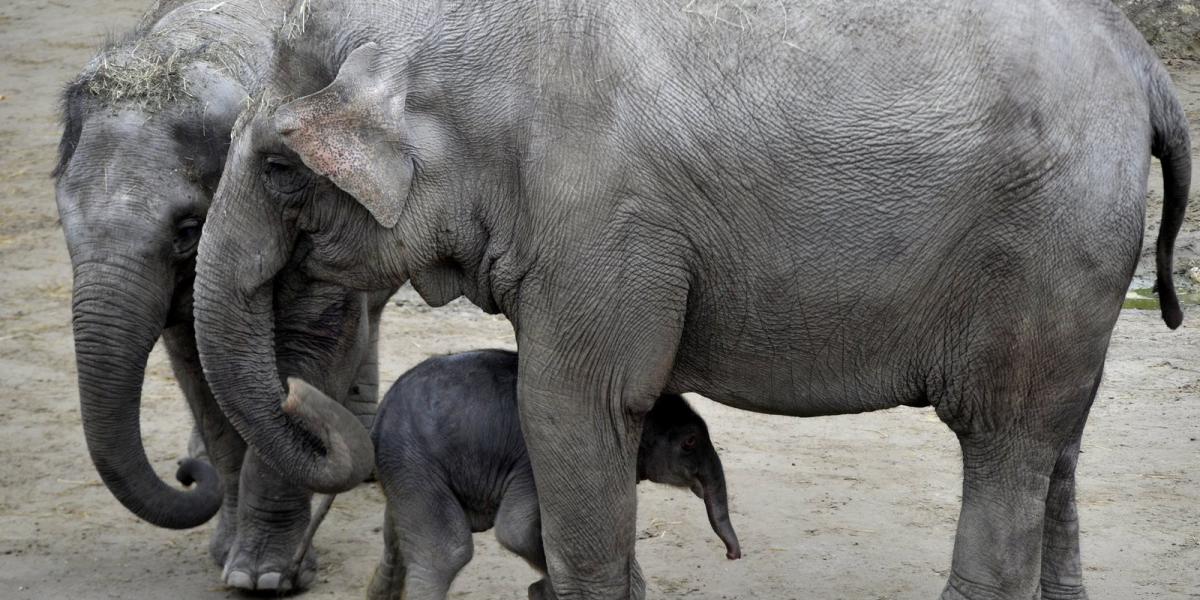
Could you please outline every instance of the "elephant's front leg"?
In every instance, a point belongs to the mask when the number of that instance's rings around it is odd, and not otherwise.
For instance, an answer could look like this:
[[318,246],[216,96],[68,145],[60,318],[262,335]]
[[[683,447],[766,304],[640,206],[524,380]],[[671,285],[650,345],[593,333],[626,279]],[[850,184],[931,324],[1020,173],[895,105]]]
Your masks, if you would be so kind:
[[[343,404],[373,343],[366,317],[367,302],[364,294],[333,285],[313,284],[296,271],[286,271],[277,284],[276,346],[279,372],[302,379],[329,394]],[[246,454],[240,482],[237,535],[224,567],[224,581],[235,588],[255,590],[284,590],[308,587],[315,578],[317,566],[315,549],[310,549],[293,578],[284,578],[291,570],[291,562],[301,543],[311,515],[311,493],[286,481],[254,453]],[[373,415],[377,372],[372,362],[365,367]]]
[[643,584],[634,554],[636,519],[636,457],[640,428],[628,419],[621,408],[605,406],[621,398],[585,396],[525,379],[527,371],[522,367],[520,397],[522,423],[538,489],[548,572],[559,599],[622,599],[643,597]]
[[363,324],[366,330],[362,337],[366,343],[354,381],[349,391],[345,405],[359,420],[367,430],[372,429],[378,405],[379,379],[379,366],[378,351],[379,329],[382,312],[394,291],[389,289],[367,294],[367,318]]
[[310,550],[294,581],[284,579],[310,519],[311,494],[286,482],[252,452],[247,452],[241,472],[239,504],[237,508],[237,533],[224,566],[223,577],[227,585],[246,590],[288,590],[297,585],[302,589],[308,587],[315,577],[317,564],[314,550]]
[[[224,564],[236,536],[241,471],[247,446],[220,409],[204,377],[195,342],[194,330],[190,322],[165,329],[163,339],[176,378],[187,400],[194,419],[193,439],[189,440],[189,455],[209,462],[217,471],[224,488],[224,497],[216,526],[209,543],[210,556],[218,566]],[[200,436],[199,445],[195,437],[197,432]]]
[[[574,322],[587,324],[570,330],[553,326],[550,336],[519,332],[519,403],[523,430],[536,481],[547,567],[555,595],[562,599],[623,599],[644,597],[644,584],[634,551],[636,532],[636,462],[643,418],[668,380],[678,340],[679,323],[669,317],[637,324],[606,321],[600,314]],[[539,322],[554,324],[553,317]]]
[[[526,277],[515,321],[519,351],[518,396],[522,428],[536,483],[547,569],[554,594],[560,599],[643,599],[645,585],[635,556],[637,456],[643,419],[670,379],[683,330],[689,275],[684,258],[673,259],[665,252],[676,242],[684,255],[687,241],[665,238],[661,229],[644,230],[641,220],[618,219],[594,241],[590,253],[565,262],[571,265],[549,276]],[[641,258],[653,255],[658,259],[649,265]]]

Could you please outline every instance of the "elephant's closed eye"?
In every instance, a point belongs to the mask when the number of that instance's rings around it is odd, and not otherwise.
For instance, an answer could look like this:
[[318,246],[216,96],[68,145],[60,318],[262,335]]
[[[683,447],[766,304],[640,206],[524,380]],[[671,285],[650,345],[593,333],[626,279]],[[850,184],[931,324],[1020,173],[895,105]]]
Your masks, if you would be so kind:
[[263,173],[265,185],[269,191],[283,195],[292,195],[304,189],[310,181],[310,174],[307,169],[296,165],[284,158],[276,156],[267,156],[263,164]]
[[187,217],[179,222],[176,226],[176,230],[175,237],[173,241],[173,249],[177,256],[190,255],[195,251],[201,235],[203,223],[203,219],[196,217]]

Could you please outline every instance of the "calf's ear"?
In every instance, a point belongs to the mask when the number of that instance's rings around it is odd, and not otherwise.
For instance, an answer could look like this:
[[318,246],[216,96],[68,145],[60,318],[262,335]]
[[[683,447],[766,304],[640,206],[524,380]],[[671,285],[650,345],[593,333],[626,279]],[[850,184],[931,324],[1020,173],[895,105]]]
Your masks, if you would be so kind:
[[383,227],[392,228],[398,222],[413,177],[413,163],[405,140],[407,129],[404,119],[405,90],[383,65],[383,58],[377,45],[370,42],[355,49],[345,60],[333,82],[322,90],[280,106],[274,116],[275,129],[309,169],[327,178],[362,204]]

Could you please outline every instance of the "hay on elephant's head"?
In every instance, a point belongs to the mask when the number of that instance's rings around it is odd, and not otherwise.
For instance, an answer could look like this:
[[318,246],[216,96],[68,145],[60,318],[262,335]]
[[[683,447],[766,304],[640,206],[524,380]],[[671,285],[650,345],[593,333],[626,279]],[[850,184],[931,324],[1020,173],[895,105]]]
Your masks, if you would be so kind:
[[114,55],[102,54],[98,59],[95,70],[85,77],[84,90],[105,101],[113,103],[136,102],[145,104],[148,108],[160,109],[169,104],[189,96],[188,83],[183,71],[192,61],[187,59],[177,50],[166,52],[139,52],[135,50]]
[[303,35],[306,29],[310,12],[309,0],[298,0],[291,8],[285,16],[284,23],[281,31],[285,40],[290,41],[294,41]]
[[164,30],[147,33],[141,32],[110,44],[95,57],[78,81],[78,85],[89,94],[109,104],[137,103],[150,110],[160,110],[172,103],[191,98],[187,71],[194,64],[205,63],[232,76],[243,74],[240,66],[245,62],[234,49],[216,39],[207,40],[193,47],[181,48],[177,45],[179,33],[171,30]]
[[280,106],[294,99],[290,96],[284,97],[279,96],[269,89],[265,89],[258,94],[247,97],[245,107],[236,119],[231,132],[231,136],[236,137],[260,114],[271,114]]

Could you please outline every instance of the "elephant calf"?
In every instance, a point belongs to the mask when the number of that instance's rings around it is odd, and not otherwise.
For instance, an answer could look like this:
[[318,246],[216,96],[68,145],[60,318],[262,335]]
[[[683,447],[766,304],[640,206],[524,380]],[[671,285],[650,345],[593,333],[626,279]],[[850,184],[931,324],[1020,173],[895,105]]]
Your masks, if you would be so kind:
[[[498,542],[545,575],[547,568],[541,537],[540,510],[532,473],[520,425],[516,399],[517,355],[510,351],[484,350],[428,359],[398,378],[381,403],[372,434],[379,481],[387,497],[384,554],[369,586],[369,599],[405,598],[410,599],[445,598],[452,581],[472,557],[472,533],[495,528]],[[729,518],[725,481],[720,459],[711,442],[703,419],[678,395],[662,395],[645,418],[637,462],[637,478],[690,489],[705,502],[710,525],[725,544],[729,560],[741,558],[740,546]],[[293,386],[292,412],[299,402],[319,407],[323,400],[313,387]],[[555,597],[545,577],[529,587],[529,598]]]

